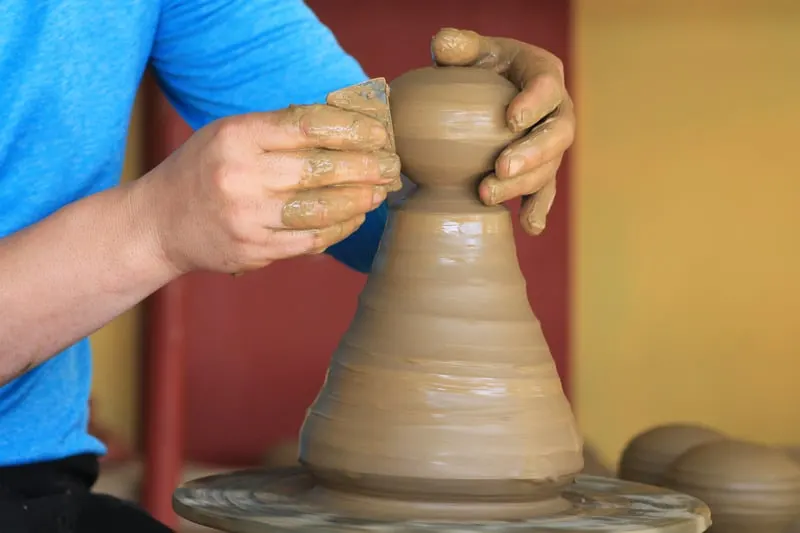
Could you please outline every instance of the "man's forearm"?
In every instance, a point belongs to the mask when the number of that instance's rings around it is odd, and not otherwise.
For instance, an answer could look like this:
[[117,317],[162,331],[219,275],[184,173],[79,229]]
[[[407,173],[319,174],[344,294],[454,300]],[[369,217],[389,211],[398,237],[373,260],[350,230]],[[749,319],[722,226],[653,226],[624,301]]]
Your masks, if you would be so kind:
[[0,386],[80,339],[90,334],[174,278],[177,274],[160,255],[157,234],[147,218],[146,203],[142,194],[143,183],[133,183],[94,195],[67,206],[39,223],[0,240]]

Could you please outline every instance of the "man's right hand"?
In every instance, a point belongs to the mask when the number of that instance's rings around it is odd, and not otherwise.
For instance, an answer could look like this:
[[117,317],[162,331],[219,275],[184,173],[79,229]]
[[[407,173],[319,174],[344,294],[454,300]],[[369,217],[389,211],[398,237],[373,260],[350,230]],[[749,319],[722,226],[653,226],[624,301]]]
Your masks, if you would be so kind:
[[149,214],[162,251],[171,268],[181,273],[199,269],[232,273],[259,268],[275,260],[319,252],[350,235],[363,223],[366,213],[379,206],[386,198],[387,186],[400,175],[400,162],[396,155],[386,151],[387,132],[380,122],[364,115],[324,105],[292,106],[277,112],[248,114],[219,120],[200,130],[164,162],[143,178],[134,190],[143,212]]

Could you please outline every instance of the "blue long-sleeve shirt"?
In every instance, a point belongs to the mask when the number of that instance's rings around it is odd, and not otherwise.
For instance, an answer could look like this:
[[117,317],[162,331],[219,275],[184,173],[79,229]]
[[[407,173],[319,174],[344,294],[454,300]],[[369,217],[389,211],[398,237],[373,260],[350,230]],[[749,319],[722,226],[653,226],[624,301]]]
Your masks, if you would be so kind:
[[[174,107],[196,129],[218,118],[234,114],[278,109],[294,104],[323,102],[326,93],[367,79],[356,61],[342,50],[331,33],[300,0],[118,0],[101,5],[89,0],[4,0],[0,5],[0,239],[40,220],[69,203],[119,184],[130,114],[143,71],[150,64]],[[87,433],[91,370],[89,340],[83,339],[33,370],[0,388],[0,466],[56,459],[80,453],[104,453],[104,446]],[[327,251],[336,259],[362,272],[369,270],[386,221],[385,205],[370,213],[359,231]],[[0,318],[14,312],[0,307]]]

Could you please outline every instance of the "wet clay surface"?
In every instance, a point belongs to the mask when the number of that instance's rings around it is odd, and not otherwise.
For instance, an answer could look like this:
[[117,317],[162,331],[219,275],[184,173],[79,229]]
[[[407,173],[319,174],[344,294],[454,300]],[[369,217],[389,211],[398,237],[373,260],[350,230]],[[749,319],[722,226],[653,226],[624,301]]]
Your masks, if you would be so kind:
[[[270,447],[264,455],[262,466],[266,468],[280,468],[298,465],[299,449],[299,442],[295,439],[290,439],[279,443]],[[616,474],[600,457],[593,446],[588,443],[584,443],[583,450],[583,455],[584,467],[580,474],[601,477],[608,478],[613,478]]]
[[663,475],[671,464],[682,454],[693,447],[709,442],[722,440],[726,438],[724,434],[708,427],[696,424],[683,424],[679,423],[654,427],[638,435],[629,442],[622,454],[619,465],[619,477],[624,480],[660,486],[663,484]]
[[[412,513],[400,502],[350,494],[336,494],[318,486],[310,475],[301,468],[264,471],[254,470],[209,477],[186,484],[175,492],[173,504],[179,514],[198,523],[233,533],[294,532],[320,531],[330,533],[362,532],[379,533],[508,533],[603,533],[702,533],[710,524],[708,508],[697,499],[663,489],[590,476],[579,476],[574,484],[561,497],[561,509],[546,516],[524,517],[536,511],[534,504],[487,505],[470,503],[433,503],[415,506]],[[507,510],[505,518],[484,518],[503,509]]]
[[530,306],[516,255],[511,216],[504,207],[486,207],[477,197],[477,181],[493,168],[495,156],[516,136],[505,126],[505,108],[517,90],[504,78],[483,69],[457,68],[425,68],[405,74],[393,82],[391,103],[396,145],[406,176],[419,186],[404,203],[392,209],[388,226],[354,319],[333,356],[324,387],[310,409],[301,433],[300,458],[325,486],[344,492],[419,500],[411,508],[422,500],[444,502],[543,502],[542,512],[557,511],[557,496],[583,466],[581,439],[540,325]]
[[800,466],[781,449],[751,443],[732,440],[722,440],[699,445],[690,449],[675,461],[665,475],[665,484],[670,488],[699,498],[709,506],[714,521],[713,533],[785,533],[800,515]]
[[[401,158],[404,174],[412,181],[429,193],[439,192],[441,198],[454,201],[442,210],[458,208],[475,211],[474,206],[478,202],[477,189],[479,180],[493,170],[497,156],[511,142],[525,133],[511,133],[506,124],[506,107],[518,91],[514,85],[503,77],[482,69],[455,67],[431,67],[408,72],[391,83],[393,97],[391,101],[397,151]],[[422,197],[416,196],[420,203],[429,204]]]

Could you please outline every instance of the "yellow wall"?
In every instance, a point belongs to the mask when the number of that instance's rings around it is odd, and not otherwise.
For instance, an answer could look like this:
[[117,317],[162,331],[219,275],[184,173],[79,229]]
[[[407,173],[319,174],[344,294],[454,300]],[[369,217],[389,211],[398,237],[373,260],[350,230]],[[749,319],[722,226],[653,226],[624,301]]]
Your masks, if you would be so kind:
[[800,80],[800,2],[768,0],[576,0],[576,91],[580,122],[576,151],[575,214],[576,407],[582,428],[606,460],[616,460],[627,439],[651,424],[680,420],[707,422],[736,436],[776,443],[800,443]]
[[[94,414],[101,425],[112,432],[126,444],[135,446],[139,421],[139,392],[141,336],[141,313],[137,308],[122,315],[91,337],[94,354],[94,377],[93,382]],[[142,130],[140,106],[138,102],[132,119],[125,164],[123,179],[134,179],[142,173],[141,158],[142,154],[141,137]]]

